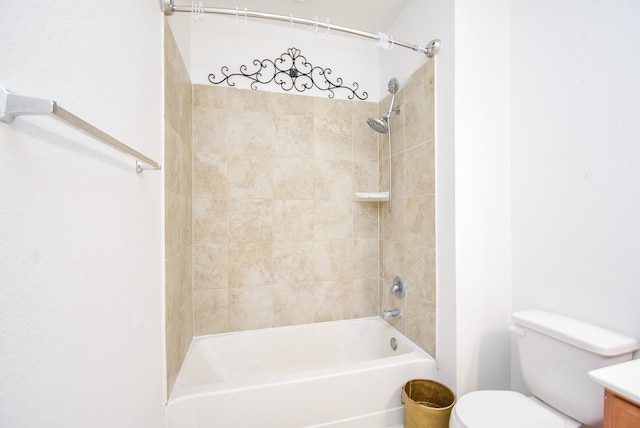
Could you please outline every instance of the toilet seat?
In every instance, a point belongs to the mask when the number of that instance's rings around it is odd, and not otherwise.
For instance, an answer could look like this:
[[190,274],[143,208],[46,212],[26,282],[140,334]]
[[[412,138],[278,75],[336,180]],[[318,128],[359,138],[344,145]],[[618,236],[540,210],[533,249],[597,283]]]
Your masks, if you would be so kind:
[[488,390],[471,392],[462,396],[455,405],[451,417],[456,422],[452,426],[463,428],[565,428],[565,423],[561,418],[536,404],[521,393],[512,391]]

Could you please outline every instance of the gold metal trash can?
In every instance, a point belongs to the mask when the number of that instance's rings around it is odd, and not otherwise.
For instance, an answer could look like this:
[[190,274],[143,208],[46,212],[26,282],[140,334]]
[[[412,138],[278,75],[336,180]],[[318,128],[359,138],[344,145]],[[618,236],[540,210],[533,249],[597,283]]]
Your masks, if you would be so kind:
[[404,386],[402,392],[402,401],[404,404],[404,428],[448,428],[451,411],[455,403],[455,396],[451,390],[444,385],[433,380],[419,379],[408,381]]

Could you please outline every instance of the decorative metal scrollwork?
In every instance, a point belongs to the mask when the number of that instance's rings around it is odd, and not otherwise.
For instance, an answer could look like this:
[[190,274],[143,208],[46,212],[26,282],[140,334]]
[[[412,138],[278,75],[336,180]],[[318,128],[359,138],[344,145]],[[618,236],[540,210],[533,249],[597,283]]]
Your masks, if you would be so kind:
[[234,78],[247,78],[252,80],[250,87],[257,90],[258,84],[264,85],[274,82],[286,91],[296,90],[300,92],[314,88],[329,92],[328,98],[334,98],[336,89],[349,91],[348,98],[352,100],[356,97],[361,100],[365,100],[368,96],[367,92],[357,93],[359,86],[355,81],[350,87],[343,85],[343,79],[339,77],[331,80],[332,69],[316,66],[312,66],[297,48],[292,47],[275,60],[265,59],[261,61],[256,59],[252,62],[256,69],[251,73],[246,65],[240,66],[240,73],[229,73],[229,68],[225,66],[221,67],[221,72],[224,77],[218,79],[213,73],[209,74],[208,79],[212,84],[221,84],[226,82],[230,86],[235,86]]

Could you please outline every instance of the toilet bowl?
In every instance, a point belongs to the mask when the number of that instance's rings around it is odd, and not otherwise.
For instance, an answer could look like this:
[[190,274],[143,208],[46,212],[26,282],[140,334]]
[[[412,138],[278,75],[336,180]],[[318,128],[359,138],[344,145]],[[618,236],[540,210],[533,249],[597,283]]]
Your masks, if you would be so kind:
[[494,390],[485,390],[468,393],[462,396],[454,407],[450,419],[450,428],[578,428],[583,427],[580,423],[558,412],[536,399],[514,391]]

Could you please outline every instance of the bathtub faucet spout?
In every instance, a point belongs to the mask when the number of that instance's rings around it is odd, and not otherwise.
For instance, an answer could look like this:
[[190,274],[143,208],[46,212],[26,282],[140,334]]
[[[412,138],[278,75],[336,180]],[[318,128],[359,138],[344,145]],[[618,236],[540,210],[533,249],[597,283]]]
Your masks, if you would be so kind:
[[400,308],[394,308],[396,309],[388,310],[384,310],[383,315],[383,320],[387,320],[391,318],[397,318],[402,316],[402,312]]

